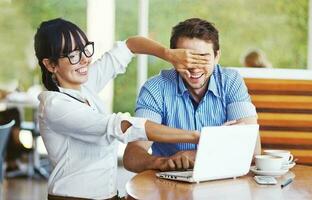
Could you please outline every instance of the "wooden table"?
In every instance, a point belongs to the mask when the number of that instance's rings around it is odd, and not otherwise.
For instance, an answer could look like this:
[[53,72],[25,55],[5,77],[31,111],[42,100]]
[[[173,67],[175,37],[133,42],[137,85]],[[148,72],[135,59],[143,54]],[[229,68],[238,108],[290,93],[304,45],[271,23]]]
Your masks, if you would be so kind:
[[[138,174],[129,181],[126,185],[126,190],[128,195],[127,199],[129,200],[133,199],[160,200],[171,199],[175,200],[208,199],[240,199],[244,200],[253,199],[265,200],[286,199],[292,200],[296,199],[301,200],[305,199],[310,200],[312,199],[312,166],[297,165],[286,174],[277,178],[279,184],[275,185],[258,185],[253,179],[253,173],[249,173],[248,175],[234,179],[230,179],[204,182],[199,184],[193,183],[193,184],[161,179],[160,179],[155,176],[156,171],[146,171]],[[282,189],[280,185],[285,179],[295,176],[294,181],[290,184]]]

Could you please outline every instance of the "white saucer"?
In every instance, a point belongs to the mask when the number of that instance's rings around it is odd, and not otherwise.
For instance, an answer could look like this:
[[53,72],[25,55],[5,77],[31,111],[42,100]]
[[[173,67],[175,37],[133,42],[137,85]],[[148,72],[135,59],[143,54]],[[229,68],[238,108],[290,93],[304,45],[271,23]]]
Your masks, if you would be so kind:
[[283,167],[281,168],[285,169],[289,169],[293,168],[296,164],[295,162],[291,162],[291,163],[283,165]]
[[271,176],[280,176],[288,172],[288,168],[279,170],[277,171],[267,171],[259,170],[255,167],[257,166],[251,166],[250,170],[254,173],[258,175]]

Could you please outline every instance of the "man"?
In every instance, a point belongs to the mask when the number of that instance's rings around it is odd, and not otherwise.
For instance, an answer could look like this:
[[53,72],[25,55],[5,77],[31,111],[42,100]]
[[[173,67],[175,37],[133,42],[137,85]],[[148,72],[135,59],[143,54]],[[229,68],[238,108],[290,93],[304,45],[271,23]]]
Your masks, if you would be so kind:
[[[164,70],[158,75],[148,80],[141,89],[137,102],[136,113],[136,117],[144,117],[156,122],[173,127],[191,130],[200,130],[205,126],[214,126],[238,124],[257,124],[257,114],[254,106],[250,101],[250,96],[242,78],[236,71],[229,69],[223,68],[218,64],[221,53],[219,46],[218,31],[211,23],[201,19],[193,18],[180,23],[173,28],[170,43],[170,48],[184,48],[197,50],[206,54],[209,59],[208,65],[204,68],[193,68],[189,70],[189,74],[178,72],[173,69],[168,70]],[[194,163],[196,152],[196,145],[183,143],[176,144],[160,143],[154,143],[142,141],[128,143],[124,156],[124,167],[130,171],[139,172],[150,169],[163,170],[179,170],[192,168]],[[258,138],[257,146],[255,150],[255,154],[260,153],[260,142]],[[152,156],[147,152],[150,147],[152,147]]]

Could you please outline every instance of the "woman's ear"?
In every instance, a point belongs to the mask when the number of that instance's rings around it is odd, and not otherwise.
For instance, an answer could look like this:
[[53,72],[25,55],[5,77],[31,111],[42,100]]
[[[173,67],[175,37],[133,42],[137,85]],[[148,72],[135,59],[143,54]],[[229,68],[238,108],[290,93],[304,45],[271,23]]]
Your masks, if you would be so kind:
[[49,72],[54,73],[56,72],[56,68],[55,64],[52,63],[49,59],[45,58],[42,60],[42,62],[46,68]]

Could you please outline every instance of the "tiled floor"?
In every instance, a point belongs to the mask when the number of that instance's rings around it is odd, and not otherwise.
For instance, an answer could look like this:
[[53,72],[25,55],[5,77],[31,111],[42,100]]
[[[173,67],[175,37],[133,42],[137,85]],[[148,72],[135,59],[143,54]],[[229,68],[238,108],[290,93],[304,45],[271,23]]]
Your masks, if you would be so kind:
[[[17,178],[19,179],[14,179],[4,180],[4,181],[1,186],[0,200],[45,200],[47,196],[47,182],[48,181],[23,178]],[[120,195],[124,196],[125,194],[125,188],[126,182],[132,178],[135,174],[130,172],[126,170],[122,167],[119,167],[118,170],[118,180],[117,178],[118,184],[118,188]]]

